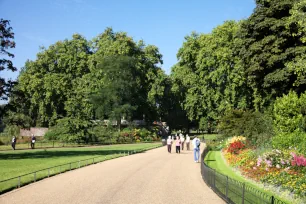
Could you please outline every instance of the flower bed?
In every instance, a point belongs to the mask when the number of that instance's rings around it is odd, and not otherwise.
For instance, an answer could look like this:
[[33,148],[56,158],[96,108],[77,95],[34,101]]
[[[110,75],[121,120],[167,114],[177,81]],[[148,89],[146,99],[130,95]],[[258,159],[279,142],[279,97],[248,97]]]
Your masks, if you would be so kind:
[[230,138],[226,144],[222,151],[224,157],[231,166],[238,168],[241,173],[246,177],[255,181],[274,186],[282,191],[289,191],[293,198],[306,201],[306,159],[304,155],[300,155],[293,151],[285,150],[278,150],[276,149],[257,155],[255,149],[249,145],[244,137],[240,136],[238,137]]

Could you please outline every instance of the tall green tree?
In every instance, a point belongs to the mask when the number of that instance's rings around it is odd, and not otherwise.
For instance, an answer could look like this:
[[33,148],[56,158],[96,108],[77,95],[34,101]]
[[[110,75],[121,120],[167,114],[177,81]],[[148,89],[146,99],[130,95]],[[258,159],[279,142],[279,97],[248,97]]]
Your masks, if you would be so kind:
[[[4,58],[0,58],[0,72],[6,69],[8,70],[15,71],[17,70],[17,68],[13,66],[13,64],[10,58],[14,58],[14,54],[13,54],[7,50],[10,49],[15,48],[14,36],[14,32],[13,31],[11,26],[10,28],[10,22],[9,20],[5,20],[1,18],[0,21],[0,55],[4,55]],[[5,80],[4,78],[0,77],[0,100],[7,99],[8,99],[9,93],[11,90],[14,84],[14,82],[10,80]]]
[[133,96],[138,100],[137,109],[134,111],[133,116],[134,118],[141,119],[145,115],[147,120],[152,120],[156,119],[155,108],[149,101],[148,96],[151,86],[157,78],[159,67],[163,62],[162,57],[157,47],[153,45],[147,45],[142,41],[136,42],[124,32],[114,32],[112,28],[107,28],[104,32],[92,40],[92,45],[94,53],[91,57],[90,61],[90,65],[92,72],[96,72],[100,73],[102,71],[97,69],[96,65],[99,59],[109,56],[126,56],[133,57],[136,61],[136,67],[135,77],[136,85],[138,89],[137,95]]
[[[31,104],[27,108],[27,114],[35,121],[35,125],[46,127],[51,126],[56,124],[56,120],[67,116],[68,107],[66,105],[67,100],[75,96],[74,91],[76,87],[77,81],[81,79],[84,74],[89,73],[88,60],[89,56],[91,53],[89,45],[86,39],[79,34],[75,34],[71,40],[60,41],[51,46],[47,49],[43,48],[41,52],[37,54],[37,61],[27,61],[18,79],[18,87],[15,89],[22,93],[25,103]],[[84,110],[80,108],[79,111]]]
[[[199,35],[194,33],[184,39],[187,39],[178,53],[179,62],[172,70],[172,75],[174,82],[173,88],[182,94],[183,101],[182,106],[185,109],[190,120],[202,121],[201,125],[207,126],[214,123],[226,111],[235,108],[245,109],[250,107],[250,95],[244,75],[244,71],[241,66],[240,60],[236,54],[237,47],[240,39],[237,38],[237,33],[240,28],[240,22],[228,21],[212,30],[212,33]],[[204,125],[203,122],[208,123]]]
[[306,49],[305,42],[305,21],[302,17],[305,13],[305,2],[300,0],[256,0],[256,7],[252,15],[245,21],[242,24],[239,36],[241,39],[241,47],[239,55],[242,60],[242,64],[246,72],[249,86],[252,88],[253,92],[254,103],[257,110],[261,110],[272,102],[277,97],[287,93],[291,90],[295,90],[297,93],[301,93],[305,90],[306,86],[304,75],[304,67],[303,62],[305,58]]
[[131,117],[132,113],[136,108],[137,100],[136,102],[134,96],[137,91],[136,83],[135,80],[136,76],[135,74],[136,64],[134,59],[130,57],[124,56],[117,56],[113,57],[107,57],[103,58],[98,61],[97,67],[103,71],[103,79],[102,77],[103,84],[98,93],[92,96],[92,102],[95,108],[97,117],[102,119],[106,117],[111,120],[116,120],[119,132],[121,128],[121,121],[122,117]]

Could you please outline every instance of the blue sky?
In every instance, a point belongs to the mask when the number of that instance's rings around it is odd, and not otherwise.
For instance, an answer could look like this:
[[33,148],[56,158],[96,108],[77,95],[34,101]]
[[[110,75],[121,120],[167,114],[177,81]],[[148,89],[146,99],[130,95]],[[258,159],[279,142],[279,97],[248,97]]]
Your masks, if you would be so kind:
[[[16,55],[13,61],[18,70],[22,67],[27,59],[34,60],[41,45],[47,47],[59,40],[70,39],[73,33],[80,33],[89,40],[96,36],[104,31],[106,27],[112,27],[115,32],[120,31],[126,32],[137,41],[142,39],[148,44],[152,44],[158,46],[162,54],[164,63],[161,67],[169,74],[173,65],[177,62],[176,54],[178,50],[182,45],[185,36],[194,31],[201,33],[209,33],[215,27],[221,24],[226,20],[238,20],[249,17],[255,7],[255,0],[153,0],[148,1],[140,0],[58,0],[0,0],[1,15],[0,17],[11,21],[11,25],[15,33],[16,48],[11,51]],[[3,72],[0,74],[5,77],[14,79],[18,76],[19,72]]]

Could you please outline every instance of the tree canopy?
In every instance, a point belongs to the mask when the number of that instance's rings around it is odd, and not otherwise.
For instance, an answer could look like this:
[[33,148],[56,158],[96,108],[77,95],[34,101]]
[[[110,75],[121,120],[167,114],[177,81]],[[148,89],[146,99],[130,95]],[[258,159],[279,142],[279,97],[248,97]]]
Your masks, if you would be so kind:
[[[17,69],[13,64],[10,58],[14,58],[14,54],[13,54],[7,50],[10,49],[15,48],[14,35],[14,33],[12,27],[10,27],[10,22],[9,20],[5,20],[1,18],[0,21],[0,53],[4,58],[0,57],[0,72],[6,69],[12,71],[16,71]],[[9,95],[11,89],[14,84],[14,82],[10,80],[5,80],[4,78],[0,77],[0,100],[3,99],[8,99],[8,93]]]

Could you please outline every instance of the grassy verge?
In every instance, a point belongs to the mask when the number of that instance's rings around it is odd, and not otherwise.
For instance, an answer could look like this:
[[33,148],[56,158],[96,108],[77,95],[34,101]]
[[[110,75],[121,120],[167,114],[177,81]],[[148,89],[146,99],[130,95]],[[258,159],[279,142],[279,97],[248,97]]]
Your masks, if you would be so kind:
[[110,159],[126,155],[134,151],[138,152],[143,150],[150,149],[160,146],[160,143],[144,143],[140,144],[117,145],[105,146],[88,147],[76,148],[67,148],[31,150],[5,151],[0,152],[0,181],[19,176],[44,169],[47,169],[31,175],[21,177],[19,182],[19,178],[4,182],[0,182],[0,193],[16,187],[20,183],[22,185],[50,176],[69,170]]
[[[229,185],[230,189],[229,188],[229,193],[232,194],[233,199],[240,199],[238,195],[242,193],[237,190],[243,188],[237,184],[235,180],[242,182],[256,190],[261,192],[265,194],[270,197],[270,196],[275,195],[275,194],[260,187],[246,179],[241,175],[237,174],[233,169],[226,164],[222,157],[221,152],[222,151],[209,151],[204,160],[205,163],[210,167],[214,169],[218,172],[227,176],[230,178],[231,185]],[[250,201],[249,203],[263,203],[263,201],[254,199],[252,193],[251,194],[251,190],[250,193],[245,195],[246,199]],[[225,184],[223,183],[222,185],[222,180],[225,181],[225,178],[221,179],[221,178],[219,180],[220,189],[224,188]],[[289,201],[286,201],[277,196],[276,195],[277,199],[278,199],[282,201],[282,202],[289,203]],[[219,177],[222,177],[222,175],[219,175]]]

